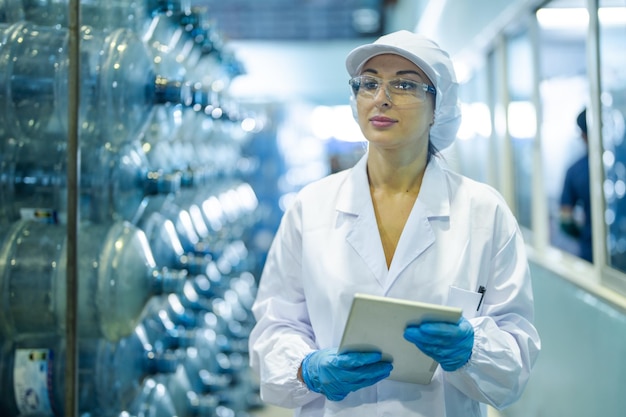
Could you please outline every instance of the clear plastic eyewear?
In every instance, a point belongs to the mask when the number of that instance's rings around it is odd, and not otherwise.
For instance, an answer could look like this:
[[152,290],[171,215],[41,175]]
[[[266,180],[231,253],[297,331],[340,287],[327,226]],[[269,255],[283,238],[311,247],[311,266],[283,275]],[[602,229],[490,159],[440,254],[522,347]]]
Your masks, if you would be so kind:
[[395,105],[406,105],[424,102],[426,97],[426,93],[436,94],[435,88],[425,83],[403,78],[398,78],[387,81],[377,77],[368,75],[362,75],[350,79],[349,82],[355,97],[361,97],[371,99],[375,97],[378,93],[380,86],[386,83],[385,88],[386,97]]

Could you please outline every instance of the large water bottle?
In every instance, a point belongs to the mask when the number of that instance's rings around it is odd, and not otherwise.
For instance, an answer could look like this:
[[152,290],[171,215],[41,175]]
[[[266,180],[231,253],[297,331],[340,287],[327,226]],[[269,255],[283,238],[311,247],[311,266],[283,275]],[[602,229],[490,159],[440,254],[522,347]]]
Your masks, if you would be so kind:
[[197,189],[186,189],[182,188],[176,200],[178,206],[185,209],[191,217],[195,233],[214,257],[218,257],[233,240],[240,240],[245,237],[245,232],[252,225],[250,217],[257,206],[250,197],[247,184],[221,180],[220,185],[204,186]]
[[[175,373],[180,361],[174,352],[157,350],[143,327],[139,324],[130,335],[119,340],[114,346],[114,350],[108,354],[97,358],[102,371],[96,383],[102,391],[97,393],[107,400],[107,402],[123,409],[131,404],[133,398],[138,391],[142,382],[145,378],[161,374]],[[109,368],[107,372],[104,367]]]
[[186,340],[188,336],[187,332],[197,327],[198,325],[198,318],[195,314],[184,307],[178,294],[170,294],[166,296],[160,296],[155,299],[153,298],[148,304],[145,314],[148,315],[153,314],[160,309],[164,310],[167,317],[176,327],[185,329],[185,333],[181,339],[169,339],[173,341],[180,340],[183,342],[178,346],[174,344],[169,347],[173,349],[183,346],[191,345]]
[[[246,183],[235,183],[230,185],[207,187],[202,187],[196,190],[183,188],[176,196],[164,196],[151,202],[143,217],[139,222],[140,227],[147,232],[148,228],[155,231],[163,225],[164,219],[170,220],[174,225],[184,252],[192,253],[209,254],[215,258],[220,258],[225,251],[227,255],[222,262],[231,263],[222,265],[230,272],[234,267],[244,268],[248,254],[245,245],[241,239],[245,238],[245,233],[252,225],[251,214],[257,206],[257,201],[253,191]],[[152,213],[159,213],[159,216],[153,216]]]
[[241,238],[237,238],[232,240],[224,246],[217,260],[217,265],[222,273],[229,276],[234,276],[244,271],[248,271],[250,266],[248,260],[248,252],[247,247]]
[[176,10],[170,10],[165,13],[155,14],[148,28],[143,34],[143,38],[149,46],[161,50],[166,49],[176,62],[183,63],[188,59],[194,48],[194,39],[199,22],[199,16],[192,9],[189,5],[182,5]]
[[21,218],[31,218],[51,223],[64,222],[64,215],[67,211],[66,206],[67,175],[66,164],[67,157],[66,142],[48,141],[46,146],[38,147],[29,146],[29,141],[14,137],[0,138],[0,224],[5,226]]
[[257,281],[253,274],[248,271],[244,271],[238,276],[230,278],[230,287],[237,295],[237,297],[244,309],[250,311],[255,300],[257,289]]
[[[192,275],[204,275],[209,278],[212,293],[206,295],[211,296],[227,287],[227,282],[223,278],[222,271],[233,272],[233,258],[229,256],[222,257],[221,254],[228,243],[217,239],[211,230],[208,236],[201,240],[196,225],[204,225],[199,207],[191,205],[189,209],[185,211],[185,216],[181,219],[176,218],[172,219],[165,216],[164,212],[153,209],[144,211],[137,224],[144,232],[148,239],[157,264],[176,269],[185,269]],[[203,244],[210,253],[188,252],[196,246],[190,244],[190,236]],[[183,245],[179,231],[185,225],[182,237],[187,236],[187,245]],[[231,254],[232,250],[228,249],[226,253]],[[180,223],[177,229],[175,221]],[[184,224],[183,219],[189,220]],[[214,260],[213,256],[219,257]],[[217,202],[216,198],[211,200]]]
[[[231,391],[234,379],[233,374],[248,365],[236,360],[232,365],[230,356],[221,352],[217,334],[213,329],[205,328],[184,329],[179,325],[175,325],[169,320],[170,316],[166,311],[165,304],[156,302],[160,297],[150,301],[149,312],[141,323],[143,327],[150,330],[146,333],[158,351],[175,351],[180,361],[180,365],[175,374],[170,374],[154,377],[157,381],[161,382],[168,388],[179,416],[215,415],[217,405],[224,402],[223,398],[231,401],[226,391]],[[184,335],[184,337],[170,337],[174,336]],[[156,314],[156,308],[160,308]]]
[[[177,201],[180,207],[184,207],[190,214],[194,220],[193,224],[199,237],[210,249],[213,256],[215,256],[221,251],[221,247],[227,242],[228,238],[225,215],[221,204],[215,195],[218,187],[215,185],[201,185],[191,188],[181,188]],[[224,180],[215,180],[213,181],[221,183]]]
[[161,220],[160,218],[154,219],[153,213],[160,213],[165,219],[170,220],[173,225],[176,234],[184,252],[199,255],[211,255],[211,249],[202,240],[198,233],[197,227],[193,222],[202,222],[202,220],[191,214],[188,209],[179,205],[177,195],[172,194],[166,195],[159,195],[149,199],[148,204],[141,217],[137,222],[138,227],[145,231],[152,226],[147,224],[154,221],[158,224]]
[[242,355],[222,352],[218,342],[218,335],[210,329],[200,329],[195,332],[196,342],[191,346],[182,351],[181,364],[185,371],[192,390],[202,396],[209,395],[217,399],[220,404],[236,411],[238,416],[244,410],[260,406],[261,402],[258,396],[258,387],[249,371],[247,358]]
[[[165,78],[155,74],[153,58],[144,44],[135,33],[127,29],[117,29],[107,35],[84,25],[81,40],[81,89],[79,123],[81,137],[103,143],[120,144],[135,138],[148,122],[150,113],[156,104],[184,101],[183,80]],[[0,47],[0,125],[4,126],[8,134],[19,137],[36,137],[46,131],[55,131],[67,136],[68,88],[68,30],[64,28],[37,26],[29,22],[19,22],[11,25],[1,24],[0,30],[6,41]]]
[[[166,349],[175,349],[193,346],[196,342],[195,338],[197,330],[208,329],[213,331],[216,336],[216,343],[221,352],[239,354],[247,352],[247,335],[243,331],[241,325],[236,323],[228,307],[223,300],[219,299],[214,307],[213,302],[205,303],[204,308],[193,308],[189,306],[194,304],[197,295],[188,299],[187,295],[173,293],[165,296],[153,297],[149,302],[144,312],[144,317],[153,317],[157,315],[163,315],[167,321],[171,322],[176,329],[176,337],[169,337],[170,331],[162,332],[159,323],[153,322],[145,328],[151,339],[159,342],[154,342],[156,346],[160,346]],[[214,311],[207,311],[207,306],[214,309]]]
[[229,388],[233,382],[234,378],[233,374],[237,373],[242,368],[242,364],[236,356],[232,361],[231,356],[223,352],[219,343],[218,335],[213,329],[205,328],[201,328],[194,331],[194,343],[182,351],[181,363],[184,367],[186,371],[194,391],[200,393],[212,393],[221,392]]
[[178,269],[187,269],[194,275],[205,264],[210,261],[210,257],[205,255],[198,255],[186,252],[173,221],[167,218],[159,211],[154,210],[150,213],[144,212],[138,223],[138,227],[142,228],[148,239],[157,264]]
[[[87,412],[97,416],[119,412],[129,407],[141,390],[142,381],[152,375],[175,372],[180,360],[172,353],[161,353],[155,351],[140,326],[132,334],[115,343],[102,339],[80,338],[78,344],[78,408],[82,413]],[[30,415],[36,413],[49,416],[64,416],[65,364],[65,340],[61,336],[50,334],[46,335],[21,335],[11,340],[5,340],[0,347],[0,416]]]
[[[80,23],[101,30],[123,27],[138,32],[144,30],[149,21],[150,12],[147,8],[147,1],[121,0],[103,2],[97,0],[82,0],[80,4]],[[24,14],[27,20],[42,26],[49,26],[62,25],[67,27],[69,23],[68,15],[69,5],[69,0],[20,0],[23,4]]]
[[178,417],[174,403],[167,389],[163,384],[158,382],[153,378],[146,378],[143,382],[139,392],[124,412],[120,413],[118,417]]
[[[65,224],[67,215],[66,199],[67,193],[67,156],[66,137],[58,134],[45,134],[36,139],[26,138],[8,138],[0,141],[0,224],[10,223],[20,219],[36,219],[53,223]],[[80,170],[79,199],[80,219],[98,223],[116,220],[132,220],[140,216],[140,211],[147,196],[159,193],[174,191],[179,188],[179,182],[150,169],[147,159],[138,141],[132,141],[117,148],[106,146],[84,146],[82,153]]]
[[[248,350],[247,340],[250,332],[249,329],[240,322],[234,314],[233,304],[221,298],[216,298],[211,301],[212,314],[216,316],[218,320],[216,328],[205,325],[203,326],[215,329],[219,334],[228,336],[228,344],[222,346],[221,350],[228,353],[233,353],[238,355],[243,354],[247,354]],[[208,320],[213,320],[213,318],[208,316],[203,319]]]
[[[99,29],[107,29],[121,27],[137,30],[143,29],[152,14],[156,14],[189,9],[189,0],[120,0],[103,2],[98,0],[81,0],[81,14],[80,19],[82,23]],[[7,3],[14,7],[19,7],[22,12],[22,18],[44,26],[62,25],[67,26],[68,20],[69,0],[1,0],[0,4]],[[10,14],[13,19],[7,19],[6,22],[14,22],[18,21],[14,14]]]
[[118,148],[109,146],[85,148],[82,152],[81,161],[80,194],[80,211],[81,219],[87,219],[96,223],[103,223],[118,220],[126,220],[132,222],[141,216],[142,211],[147,204],[147,199],[156,194],[174,192],[180,187],[180,178],[164,175],[159,171],[151,168],[139,141],[133,140]]
[[176,105],[171,105],[158,106],[152,114],[148,126],[140,138],[144,150],[151,167],[156,170],[161,170],[164,174],[178,176],[182,175],[178,172],[179,161],[177,161],[177,156],[172,147],[172,140],[176,137],[178,130],[188,127],[183,125],[181,116],[182,110],[182,106]]
[[157,375],[154,379],[166,387],[171,397],[177,417],[217,416],[217,410],[220,405],[219,400],[216,396],[198,394],[193,389],[183,365],[179,365],[175,373]]
[[249,272],[244,272],[238,276],[225,277],[219,272],[216,263],[212,262],[207,265],[206,271],[210,274],[209,276],[201,274],[195,275],[191,283],[198,294],[211,302],[211,311],[216,312],[214,305],[219,307],[218,312],[230,321],[237,323],[232,325],[231,333],[235,335],[245,334],[247,330],[239,330],[235,331],[235,325],[246,327],[249,332],[250,328],[254,323],[254,319],[251,313],[251,306],[254,300],[255,287],[256,285],[254,278]]
[[[178,310],[167,304],[167,297],[160,296],[158,297],[152,297],[148,302],[143,314],[143,317],[140,324],[144,329],[149,340],[151,340],[156,350],[161,352],[169,350],[174,350],[187,347],[193,344],[194,337],[192,328],[194,324],[193,318],[187,319],[185,308]],[[177,303],[174,307],[179,307]]]
[[25,16],[23,7],[22,6],[22,0],[0,0],[0,23],[10,23],[19,21],[24,20]]
[[[127,222],[117,222],[112,224],[102,225],[86,224],[80,230],[78,236],[78,288],[79,334],[84,337],[104,337],[110,340],[117,340],[133,331],[148,300],[157,294],[179,291],[187,278],[186,271],[158,269],[153,258],[144,233]],[[12,226],[0,248],[0,293],[2,300],[0,311],[0,334],[10,337],[15,334],[49,332],[53,329],[64,332],[66,309],[66,232],[64,227],[31,221],[19,221]]]
[[[164,333],[160,333],[160,323],[156,322],[149,325],[152,340],[157,340],[160,334],[165,337],[161,344],[166,348],[174,349],[180,347],[184,347],[194,344],[188,337],[193,337],[193,330],[204,327],[209,327],[221,332],[228,328],[225,319],[210,312],[211,304],[208,300],[204,300],[197,292],[193,285],[186,285],[185,290],[180,292],[152,298],[148,303],[143,314],[146,317],[162,316],[166,320],[174,325],[178,337],[166,337],[172,333],[168,330]],[[179,329],[185,329],[181,334]],[[171,325],[163,323],[169,327]]]
[[[199,54],[187,60],[187,68],[190,74],[194,76],[204,87],[210,87],[216,82],[225,87],[229,84],[231,79],[240,74],[229,71],[226,64],[228,60],[228,52],[222,35],[216,30],[211,21],[206,19],[207,15],[200,15],[197,31],[200,35],[193,37],[196,44],[196,50]],[[202,67],[207,71],[201,71]]]

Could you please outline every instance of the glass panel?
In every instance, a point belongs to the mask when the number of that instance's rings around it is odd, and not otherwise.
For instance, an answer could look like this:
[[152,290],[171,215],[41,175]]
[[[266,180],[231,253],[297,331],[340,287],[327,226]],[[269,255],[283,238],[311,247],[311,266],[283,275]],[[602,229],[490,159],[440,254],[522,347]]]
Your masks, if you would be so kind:
[[603,160],[605,172],[604,192],[606,208],[604,219],[606,223],[609,265],[626,272],[626,131],[625,127],[626,103],[626,75],[624,71],[626,64],[626,56],[623,52],[623,47],[626,43],[626,1],[605,0],[599,2],[600,8],[598,14],[600,25],[600,49],[602,122],[603,154]]
[[480,182],[488,182],[488,165],[484,162],[489,160],[489,139],[491,135],[491,114],[487,99],[487,73],[485,68],[478,68],[467,81],[461,84],[460,91],[460,99],[462,108],[463,120],[455,144],[455,149],[459,154],[458,163],[460,172],[465,175]]
[[502,79],[503,71],[500,70],[501,54],[501,50],[495,49],[489,53],[488,58],[489,85],[488,96],[489,103],[493,113],[492,123],[491,146],[494,157],[490,159],[493,163],[493,172],[496,174],[491,178],[490,185],[502,192],[504,183],[502,173],[504,168],[502,155],[504,154],[504,139],[506,136],[506,124],[504,106],[501,100],[502,94]]
[[532,174],[533,144],[536,132],[536,112],[532,101],[533,85],[533,66],[531,44],[527,33],[523,32],[507,39],[507,65],[509,100],[507,115],[507,121],[511,143],[514,180],[515,204],[514,211],[520,225],[531,229],[532,185]]
[[[545,193],[549,212],[550,241],[552,245],[585,259],[591,261],[591,236],[589,180],[586,143],[577,124],[577,117],[589,102],[589,83],[587,73],[586,40],[588,17],[584,1],[575,0],[551,1],[547,6],[537,11],[539,29],[540,95],[542,114],[541,130]],[[564,192],[566,182],[574,184],[570,187],[571,192]]]

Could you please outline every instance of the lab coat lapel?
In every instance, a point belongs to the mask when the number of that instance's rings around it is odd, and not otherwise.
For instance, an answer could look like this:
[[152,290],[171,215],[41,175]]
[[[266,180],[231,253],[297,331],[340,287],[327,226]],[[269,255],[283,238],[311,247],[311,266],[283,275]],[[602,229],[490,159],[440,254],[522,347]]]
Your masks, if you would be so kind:
[[407,266],[428,249],[435,241],[435,235],[431,223],[436,218],[444,218],[448,220],[450,211],[448,187],[446,182],[444,173],[437,160],[432,160],[427,166],[418,197],[410,214],[399,241],[390,267],[386,288],[389,288]]
[[367,154],[352,168],[350,175],[340,191],[336,207],[340,216],[344,217],[349,226],[346,236],[346,240],[371,271],[381,285],[385,282],[387,274],[387,267],[376,221],[367,178],[366,166]]

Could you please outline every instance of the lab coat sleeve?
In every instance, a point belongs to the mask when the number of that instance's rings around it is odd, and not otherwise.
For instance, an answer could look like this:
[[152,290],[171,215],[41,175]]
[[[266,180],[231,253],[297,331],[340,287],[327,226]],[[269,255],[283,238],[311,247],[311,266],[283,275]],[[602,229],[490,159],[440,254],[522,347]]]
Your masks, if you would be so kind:
[[256,299],[252,309],[256,322],[249,338],[250,364],[259,377],[261,398],[265,402],[287,408],[299,407],[319,397],[319,394],[313,393],[297,377],[297,372],[301,362],[305,356],[316,348],[301,283],[301,214],[300,203],[297,199],[284,215],[269,252],[260,281]]
[[504,408],[516,401],[522,394],[540,350],[540,338],[533,324],[534,316],[533,298],[525,247],[520,231],[516,225],[513,234],[497,252],[492,263],[492,272],[484,299],[481,315],[471,319],[475,334],[474,347],[469,361],[465,366],[454,372],[445,373],[446,380],[466,395],[478,401],[487,403],[498,409]]

